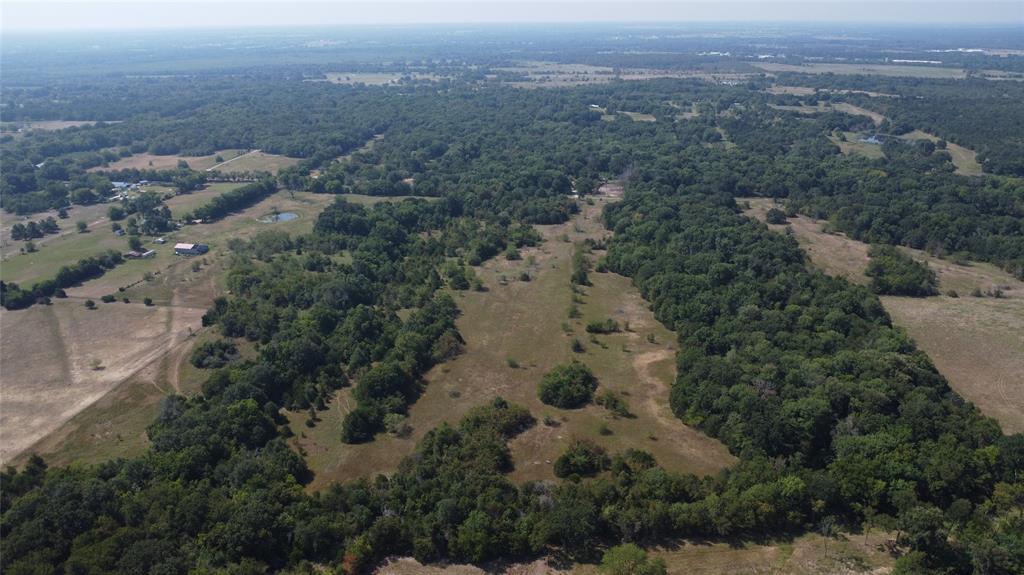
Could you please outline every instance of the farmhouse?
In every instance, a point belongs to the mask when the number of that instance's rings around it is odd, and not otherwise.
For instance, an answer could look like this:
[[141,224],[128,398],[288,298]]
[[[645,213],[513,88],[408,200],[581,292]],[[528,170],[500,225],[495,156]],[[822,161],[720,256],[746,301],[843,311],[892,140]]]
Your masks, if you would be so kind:
[[175,255],[200,255],[205,253],[209,250],[208,246],[204,244],[182,243],[177,243],[174,247]]

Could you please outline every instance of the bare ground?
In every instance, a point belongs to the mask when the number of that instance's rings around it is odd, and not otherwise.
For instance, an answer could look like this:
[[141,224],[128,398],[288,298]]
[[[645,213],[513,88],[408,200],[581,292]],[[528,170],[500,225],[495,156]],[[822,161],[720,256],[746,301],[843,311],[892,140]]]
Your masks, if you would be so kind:
[[[918,298],[886,296],[880,299],[896,325],[902,327],[928,355],[957,392],[976,405],[983,413],[996,419],[1007,433],[1024,432],[1024,284],[993,265],[977,262],[962,266],[917,250],[902,248],[916,259],[925,261],[938,274],[941,296]],[[802,216],[788,220],[793,232],[815,266],[832,275],[842,276],[856,283],[867,284],[869,279],[863,274],[868,262],[867,245],[842,235],[822,232],[822,222]],[[772,199],[747,199],[752,207],[746,213],[763,221]],[[970,293],[976,288],[986,292],[998,287],[1004,291],[1004,298],[970,297]],[[957,292],[959,298],[946,295],[951,290]],[[769,226],[779,232],[787,226]]]

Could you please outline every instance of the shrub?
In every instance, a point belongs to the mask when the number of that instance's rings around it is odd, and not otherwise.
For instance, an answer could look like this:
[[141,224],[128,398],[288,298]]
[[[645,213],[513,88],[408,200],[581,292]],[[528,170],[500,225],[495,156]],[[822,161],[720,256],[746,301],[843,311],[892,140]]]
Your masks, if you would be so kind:
[[190,357],[190,363],[197,368],[218,368],[222,367],[237,357],[237,346],[230,340],[220,340],[203,342],[194,349]]
[[614,414],[619,417],[624,417],[628,418],[633,416],[629,409],[628,403],[619,395],[609,390],[605,390],[596,398],[595,402]]
[[937,275],[925,263],[919,262],[893,246],[876,246],[869,247],[868,254],[871,259],[865,273],[871,280],[871,288],[876,293],[886,295],[897,295],[923,297],[937,294]]
[[571,348],[574,353],[585,353],[585,348],[580,339],[574,338],[571,344]]
[[540,400],[546,404],[565,409],[581,408],[592,400],[593,393],[597,386],[597,380],[589,369],[577,360],[568,364],[557,366],[550,371],[543,377],[538,389]]
[[594,334],[606,334],[618,332],[620,329],[618,322],[610,318],[603,320],[596,320],[588,323],[586,327],[586,332]]
[[152,306],[153,305],[153,301],[151,298],[147,297],[143,300],[144,305],[148,306]]
[[770,208],[766,215],[766,221],[770,224],[779,225],[788,223],[785,212],[776,208]]
[[116,297],[114,295],[108,294],[101,297],[101,301],[104,303],[112,303],[116,301]]
[[561,456],[557,458],[554,464],[554,472],[557,477],[563,478],[571,475],[588,476],[595,475],[609,468],[611,462],[606,450],[592,441],[585,439],[575,439]]
[[666,571],[665,561],[659,558],[650,559],[645,551],[633,543],[629,543],[609,548],[604,554],[601,561],[601,571],[609,575],[664,575]]

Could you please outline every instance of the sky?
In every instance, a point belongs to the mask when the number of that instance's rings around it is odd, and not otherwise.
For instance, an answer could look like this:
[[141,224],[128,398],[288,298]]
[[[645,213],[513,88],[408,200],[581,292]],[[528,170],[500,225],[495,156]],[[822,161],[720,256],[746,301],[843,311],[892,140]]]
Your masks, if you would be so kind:
[[284,2],[280,0],[139,0],[116,2],[89,0],[0,0],[0,25],[4,31],[61,30],[111,30],[285,26],[330,26],[383,24],[400,25],[454,23],[578,23],[805,22],[900,24],[994,24],[1024,26],[1024,0],[714,0],[637,0],[522,0],[514,2],[506,0],[445,1],[427,0],[333,0]]

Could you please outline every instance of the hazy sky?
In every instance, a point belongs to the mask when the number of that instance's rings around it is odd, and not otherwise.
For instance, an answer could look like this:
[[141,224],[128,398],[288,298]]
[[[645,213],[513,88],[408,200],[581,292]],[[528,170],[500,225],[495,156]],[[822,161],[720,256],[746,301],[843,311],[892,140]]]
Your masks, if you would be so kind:
[[652,1],[562,0],[557,1],[527,0],[487,0],[438,2],[433,0],[350,0],[289,2],[262,0],[136,0],[127,2],[30,0],[0,0],[0,19],[4,31],[77,29],[81,30],[267,26],[448,23],[635,22],[832,22],[986,24],[1024,25],[1024,0],[808,0],[786,1],[764,0],[674,0]]

